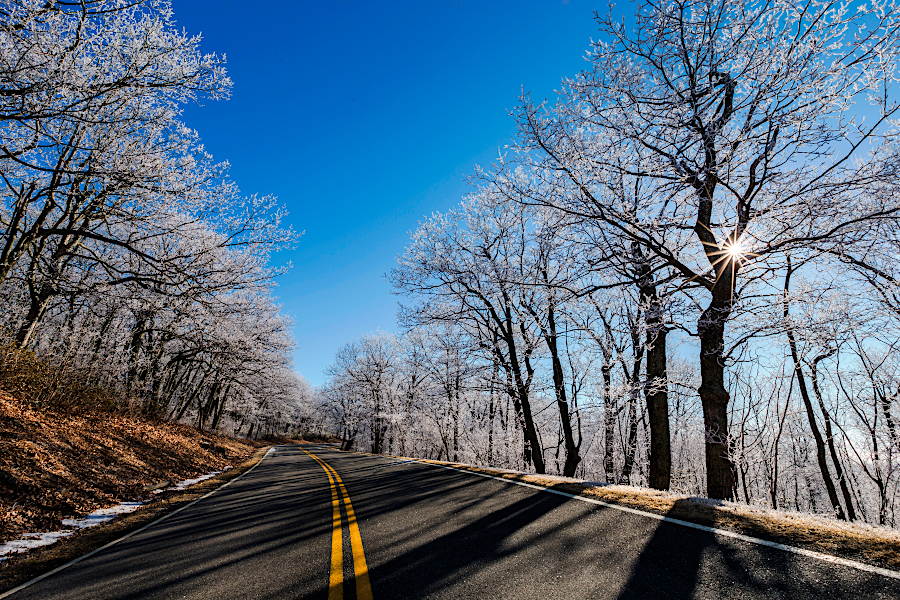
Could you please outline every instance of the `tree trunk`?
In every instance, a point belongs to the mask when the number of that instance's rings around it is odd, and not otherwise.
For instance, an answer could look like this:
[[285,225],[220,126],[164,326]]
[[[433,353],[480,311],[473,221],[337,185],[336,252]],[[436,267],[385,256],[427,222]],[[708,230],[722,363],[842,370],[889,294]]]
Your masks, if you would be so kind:
[[646,339],[646,381],[644,390],[647,404],[650,433],[649,470],[649,487],[661,490],[668,490],[671,482],[671,450],[668,399],[668,391],[666,341],[668,330],[665,323],[664,311],[647,267],[640,291],[642,303],[646,303],[645,314],[647,328]]
[[494,432],[496,406],[495,401],[496,378],[500,375],[498,373],[499,367],[495,359],[494,367],[490,384],[488,418],[488,434],[487,457],[487,466],[491,466],[493,463]]
[[826,440],[835,470],[846,508],[848,520],[855,521],[857,518],[853,503],[853,499],[849,489],[846,475],[842,469],[842,465],[835,446],[830,414],[826,409],[818,383],[817,370],[817,363],[828,356],[815,357],[811,370],[811,376],[813,388],[815,394],[824,419]]
[[671,482],[671,450],[668,399],[668,389],[666,347],[667,330],[662,326],[655,331],[648,329],[647,338],[646,374],[647,378],[645,394],[647,404],[650,433],[649,481],[649,487],[661,490],[669,490]]
[[624,484],[629,484],[631,473],[633,469],[637,443],[637,432],[638,428],[637,411],[637,404],[639,396],[639,391],[634,387],[630,393],[628,404],[628,433],[625,452],[625,458],[621,475],[618,482]]
[[459,415],[460,393],[460,381],[459,372],[457,371],[454,388],[454,402],[452,406],[453,412],[453,462],[458,462],[459,458]]
[[604,397],[604,459],[603,463],[607,482],[611,484],[614,480],[614,452],[615,412],[616,408],[612,396],[611,381],[612,377],[611,373],[612,369],[611,358],[606,357],[601,368],[603,381]]
[[790,259],[788,258],[784,287],[783,316],[792,359],[799,389],[815,444],[819,469],[835,514],[838,519],[846,520],[846,516],[838,498],[834,483],[827,464],[825,444],[817,423],[812,403],[810,399],[798,353],[793,328],[789,320],[789,307],[788,292],[792,271]]
[[516,413],[521,419],[524,438],[524,451],[526,459],[532,463],[536,473],[542,474],[546,473],[541,445],[538,436],[530,405],[528,386],[523,376],[522,369],[516,351],[516,345],[511,332],[505,335],[505,342],[509,350],[509,360],[507,366],[510,370],[513,387],[509,391]]
[[128,347],[129,353],[129,357],[128,361],[129,367],[126,378],[128,394],[132,393],[139,371],[138,361],[143,343],[143,337],[146,332],[146,328],[149,318],[149,313],[145,311],[140,311],[137,315],[131,338]]
[[[707,482],[707,497],[714,499],[734,499],[735,474],[728,446],[728,404],[730,397],[724,385],[724,328],[731,311],[732,298],[722,298],[714,291],[713,300],[701,315],[698,324],[700,344],[701,385],[698,391],[703,409],[704,417]],[[728,292],[730,297],[731,290],[729,286]]]
[[[175,419],[176,422],[181,420],[186,412],[190,407],[194,399],[199,395],[203,388],[208,374],[208,372],[204,372],[199,383],[191,391],[183,403]],[[198,404],[198,411],[199,409],[199,402]]]
[[554,311],[552,305],[548,311],[547,328],[544,332],[546,341],[551,358],[555,396],[560,417],[565,449],[565,458],[563,470],[563,476],[572,477],[581,461],[580,452],[580,440],[575,442],[571,420],[571,413],[566,391],[564,372],[559,355],[558,340]]
[[218,427],[221,418],[224,412],[229,392],[231,388],[231,384],[229,384],[222,393],[217,403],[212,422],[210,426],[210,431],[216,431]]
[[30,280],[28,284],[29,292],[29,309],[22,324],[19,328],[15,336],[16,346],[21,349],[26,348],[32,337],[37,325],[49,304],[50,299],[55,295],[56,291],[54,286],[46,285],[41,285],[39,289],[35,289],[35,286]]

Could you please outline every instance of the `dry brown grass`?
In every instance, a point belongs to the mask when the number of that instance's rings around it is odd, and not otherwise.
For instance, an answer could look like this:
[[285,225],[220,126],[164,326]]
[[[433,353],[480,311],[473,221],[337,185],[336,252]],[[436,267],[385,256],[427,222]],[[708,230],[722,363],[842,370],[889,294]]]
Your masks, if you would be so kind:
[[162,481],[179,481],[238,464],[247,458],[261,443],[235,439],[204,433],[187,426],[100,411],[86,411],[70,414],[40,408],[0,391],[0,541],[14,539],[24,532],[59,529],[61,518],[85,514],[124,501],[144,500],[150,496],[149,487]]
[[240,476],[260,461],[268,448],[263,447],[256,450],[249,459],[238,466],[212,478],[183,490],[166,492],[158,496],[137,511],[114,520],[106,524],[81,531],[52,545],[36,549],[26,554],[14,555],[0,567],[0,593],[13,588],[42,574],[50,571],[76,558],[103,546],[160,518],[190,503],[227,482]]

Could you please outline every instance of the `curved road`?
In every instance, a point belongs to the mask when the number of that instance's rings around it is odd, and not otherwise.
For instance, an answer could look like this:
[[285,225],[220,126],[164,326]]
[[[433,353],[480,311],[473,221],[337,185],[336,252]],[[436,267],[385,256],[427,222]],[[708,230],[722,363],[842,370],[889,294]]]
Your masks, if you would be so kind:
[[685,598],[771,599],[780,598],[900,598],[900,580],[636,515],[474,475],[414,462],[345,453],[311,445],[279,447],[248,474],[189,508],[117,544],[12,595],[15,600],[210,599],[373,599],[429,598],[446,600],[466,598],[604,599]]

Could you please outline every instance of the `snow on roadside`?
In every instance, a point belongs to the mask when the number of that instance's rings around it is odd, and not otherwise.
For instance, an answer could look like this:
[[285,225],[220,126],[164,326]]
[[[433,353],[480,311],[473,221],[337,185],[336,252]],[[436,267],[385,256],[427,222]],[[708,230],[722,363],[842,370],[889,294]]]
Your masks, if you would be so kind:
[[207,480],[232,468],[229,464],[221,470],[212,472],[192,479],[186,479],[172,486],[156,489],[151,492],[154,494],[159,494],[168,491],[178,491],[183,490],[197,483]]
[[[46,532],[24,533],[22,538],[9,541],[0,545],[0,562],[7,560],[10,555],[26,552],[35,548],[50,545],[83,529],[106,523],[121,515],[130,513],[143,506],[143,502],[124,502],[112,507],[99,509],[83,517],[62,519],[62,525],[66,528],[61,530]],[[179,491],[211,478],[232,468],[227,465],[224,469],[206,474],[196,478],[184,480],[174,486],[166,489]],[[154,493],[160,493],[165,490],[155,490]]]
[[46,532],[26,533],[23,538],[0,544],[0,561],[6,560],[9,555],[24,552],[36,548],[52,544],[77,532],[78,530],[95,526],[109,521],[120,515],[135,511],[144,504],[140,502],[125,502],[109,508],[99,509],[81,518],[62,519],[62,524],[69,529]]
[[9,555],[24,552],[39,547],[52,544],[63,538],[68,536],[74,533],[74,531],[55,531],[51,532],[31,533],[24,534],[25,538],[10,541],[0,545],[0,561],[6,561]]
[[191,479],[184,480],[180,482],[173,487],[167,489],[174,490],[181,490],[211,478],[231,468],[230,466],[229,466],[222,470],[216,471]]
[[82,518],[70,518],[61,520],[63,525],[77,530],[92,527],[109,521],[122,514],[127,514],[136,510],[142,506],[143,502],[125,502],[110,508],[99,509]]

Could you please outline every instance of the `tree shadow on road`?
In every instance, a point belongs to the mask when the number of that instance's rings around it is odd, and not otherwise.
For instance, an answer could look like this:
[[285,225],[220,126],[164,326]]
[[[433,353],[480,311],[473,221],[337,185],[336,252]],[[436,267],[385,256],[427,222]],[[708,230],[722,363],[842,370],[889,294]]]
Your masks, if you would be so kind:
[[[547,494],[536,494],[491,509],[492,502],[486,499],[484,503],[489,512],[461,526],[449,529],[442,527],[439,535],[424,543],[414,543],[410,539],[410,548],[386,562],[374,565],[371,570],[372,581],[379,598],[417,598],[445,590],[458,584],[464,589],[472,585],[477,590],[483,589],[483,572],[490,572],[499,566],[503,569],[502,560],[528,551],[527,542],[539,535],[528,528],[564,504],[567,499]],[[546,540],[542,549],[548,550]],[[562,553],[563,548],[555,548]]]
[[[619,595],[617,600],[703,598],[896,598],[900,588],[897,583],[880,576],[775,549],[746,542],[676,523],[663,521],[658,526],[643,549]],[[678,500],[668,514],[676,518],[682,518],[693,511],[695,500]]]

